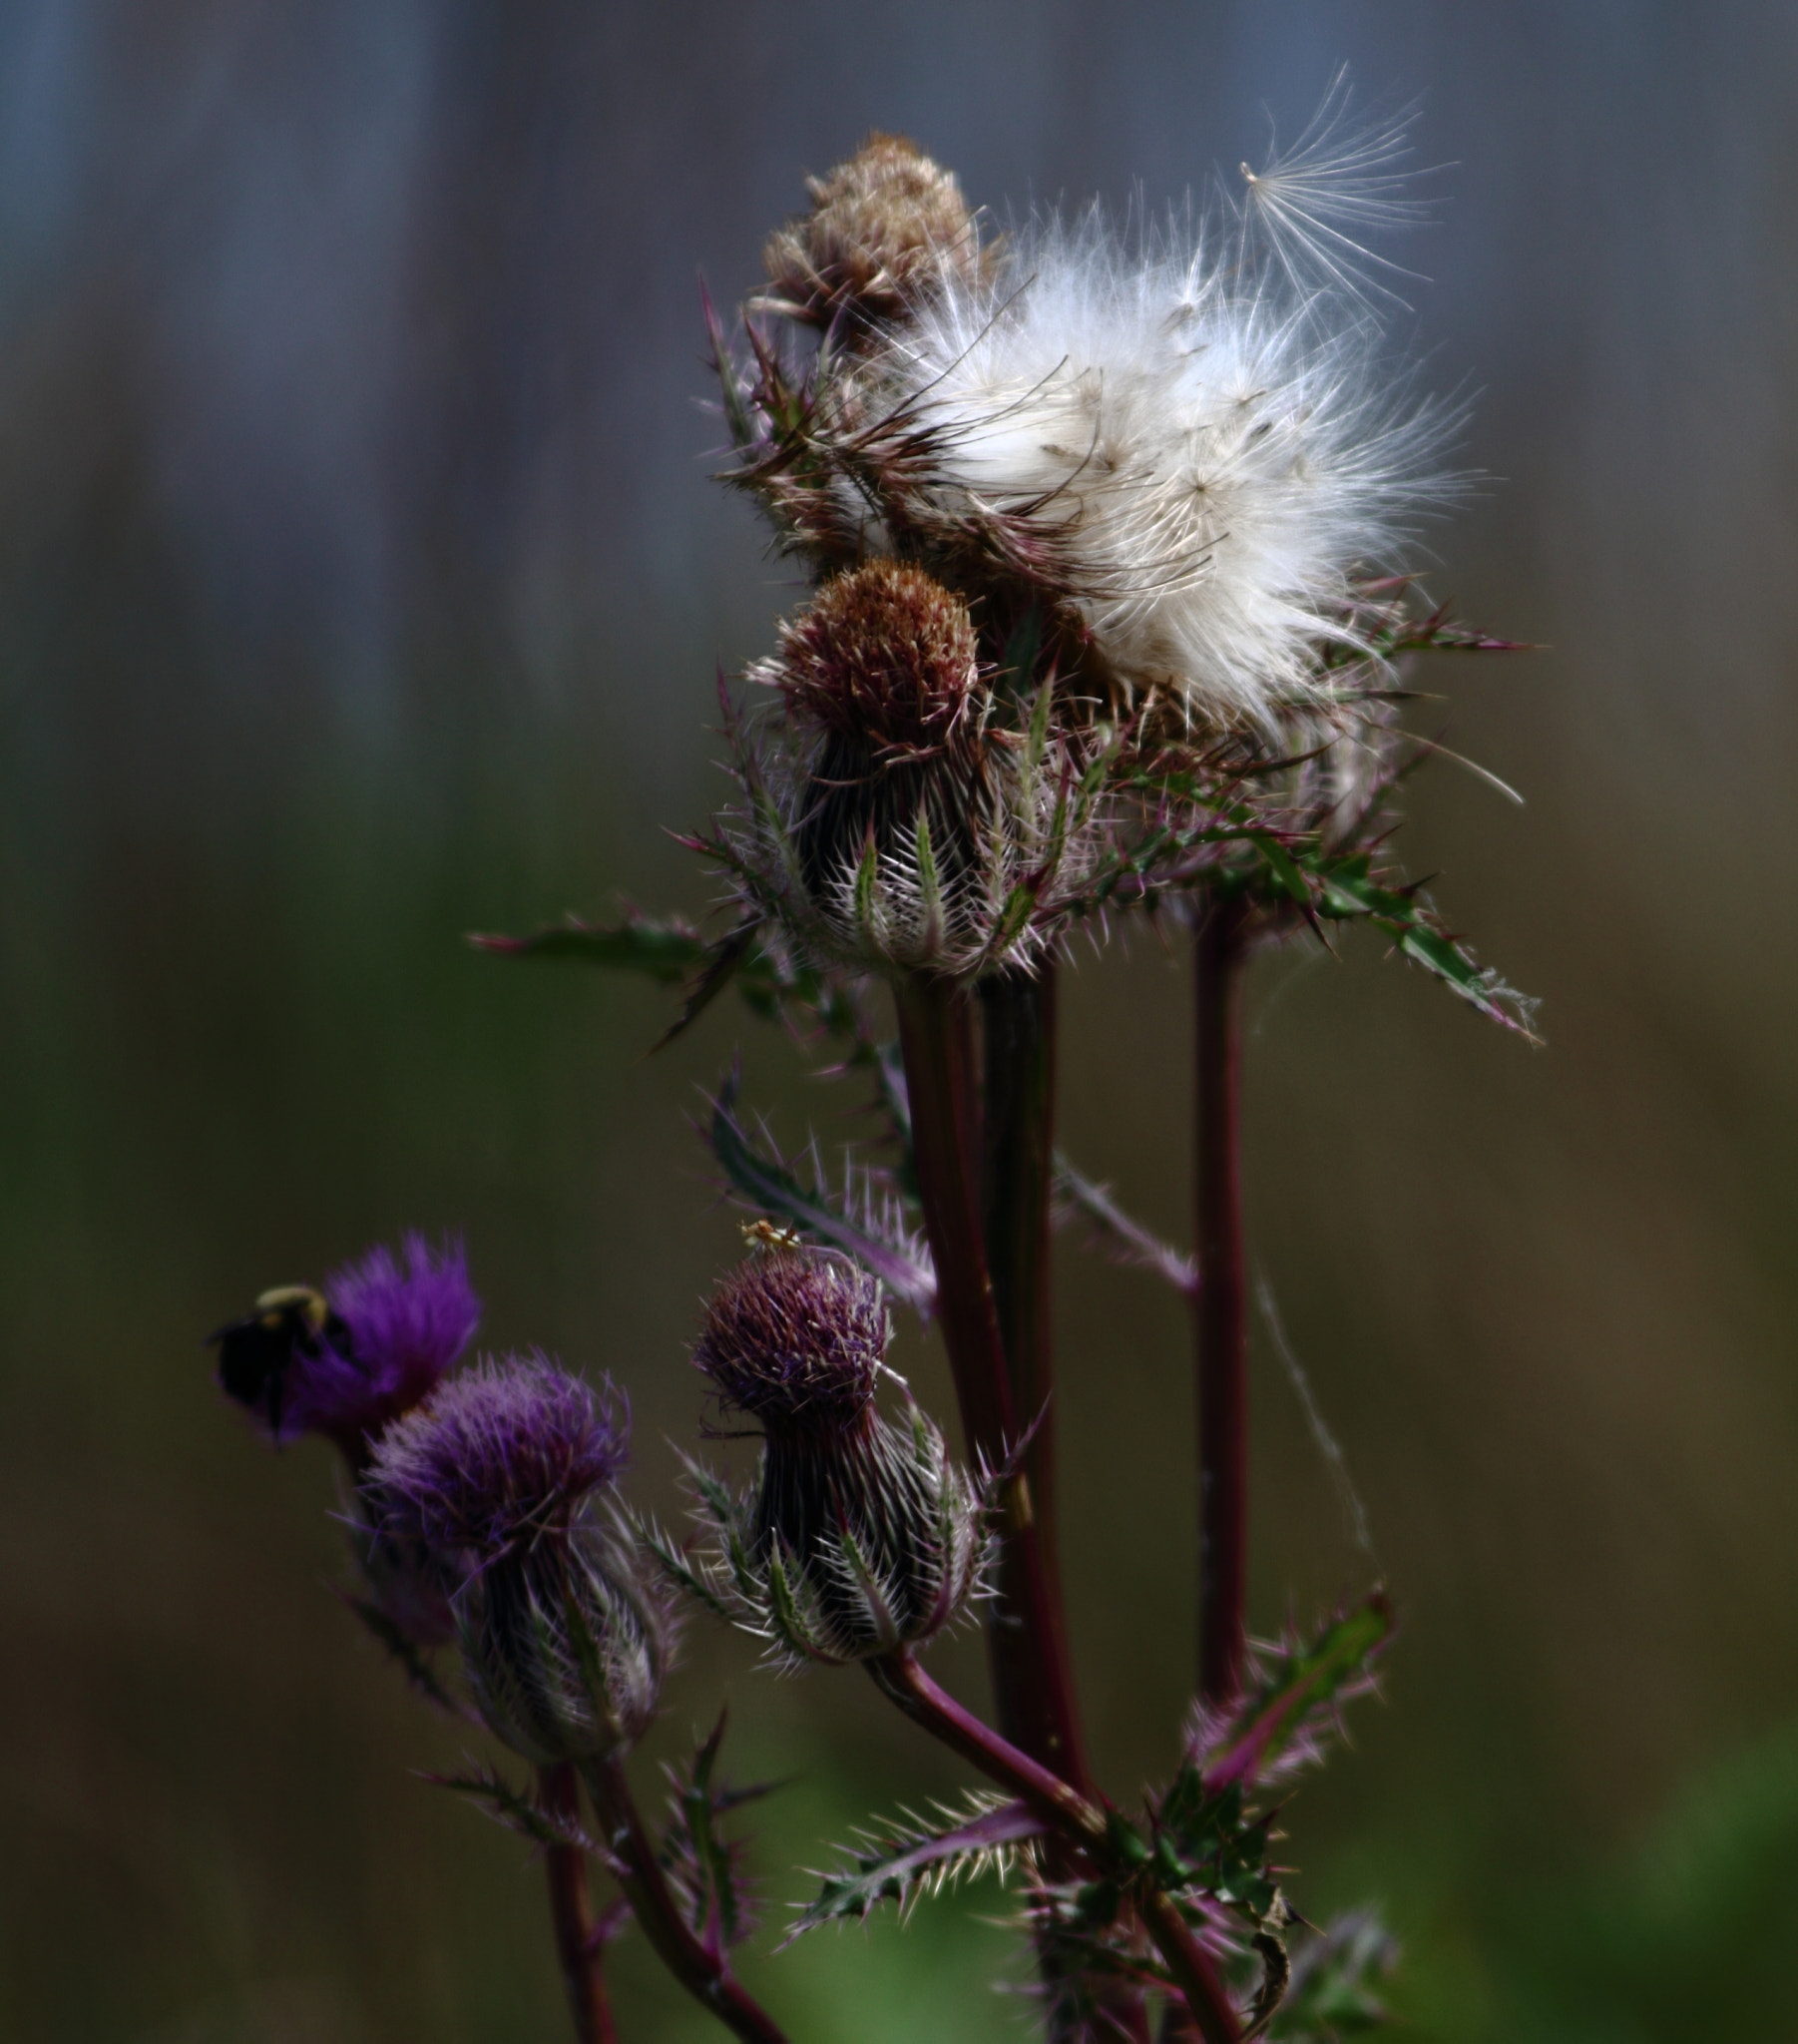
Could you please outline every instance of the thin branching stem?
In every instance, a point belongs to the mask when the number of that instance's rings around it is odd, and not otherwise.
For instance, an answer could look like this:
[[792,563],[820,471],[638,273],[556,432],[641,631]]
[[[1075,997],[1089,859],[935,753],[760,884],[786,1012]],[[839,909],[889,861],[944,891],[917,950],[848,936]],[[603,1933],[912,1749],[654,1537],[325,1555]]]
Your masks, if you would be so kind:
[[[575,1843],[554,1843],[547,1848],[546,1863],[556,1946],[569,2001],[577,2044],[617,2044],[603,1970],[603,1950],[596,1942],[586,1853]],[[579,1812],[578,1776],[573,1765],[567,1762],[540,1769],[539,1782],[543,1807],[558,1819],[576,1820]]]
[[[878,1686],[913,1721],[1031,1808],[1054,1832],[1075,1845],[1095,1871],[1127,1878],[1132,1870],[1117,1848],[1106,1807],[1015,1747],[939,1687],[907,1649],[868,1664]],[[1138,1883],[1134,1899],[1144,1926],[1186,2002],[1205,2044],[1238,2044],[1241,2025],[1217,1972],[1174,1904],[1164,1893]]]
[[732,1976],[722,1948],[695,1935],[669,1885],[653,1839],[637,1807],[621,1761],[614,1755],[586,1762],[584,1775],[615,1860],[618,1879],[648,1940],[679,1983],[745,2044],[787,2044],[782,2031]]
[[1199,1693],[1207,1702],[1228,1704],[1241,1688],[1245,1646],[1248,1442],[1246,1360],[1246,1292],[1240,1171],[1240,1004],[1253,910],[1239,894],[1201,894],[1195,948],[1195,1199],[1199,1284],[1194,1303],[1199,1492]]

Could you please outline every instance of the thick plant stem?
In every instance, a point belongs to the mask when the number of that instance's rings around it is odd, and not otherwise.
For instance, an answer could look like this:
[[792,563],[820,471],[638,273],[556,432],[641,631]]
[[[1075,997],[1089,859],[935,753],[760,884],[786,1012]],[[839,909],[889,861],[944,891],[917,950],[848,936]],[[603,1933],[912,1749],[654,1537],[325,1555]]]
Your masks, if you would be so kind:
[[[546,1861],[555,1939],[578,2044],[617,2044],[604,1978],[601,1951],[596,1947],[586,1854],[574,1843],[549,1846]],[[566,1762],[539,1770],[540,1796],[546,1809],[561,1819],[578,1817],[578,1776],[572,1764]]]
[[1213,895],[1202,899],[1195,943],[1195,1182],[1199,1286],[1195,1301],[1195,1352],[1199,1487],[1199,1693],[1206,1702],[1227,1703],[1239,1692],[1244,1662],[1247,1516],[1246,1296],[1240,1178],[1240,999],[1252,911],[1242,897]]
[[[1057,1507],[1052,1277],[1058,974],[1053,955],[1034,972],[996,973],[978,983],[982,1028],[983,1233],[995,1307],[1007,1362],[1013,1412],[1030,1433],[1023,1459],[1049,1598],[1056,1612],[1064,1612]],[[1109,2032],[1137,2044],[1148,2044],[1142,1997],[1126,1980],[1092,1980],[1085,1989],[1103,2005]],[[1041,1940],[1040,1961],[1051,1984],[1080,1968],[1051,1934]],[[1051,1877],[1064,1878],[1071,1870],[1051,1841]],[[1062,2035],[1051,1994],[1050,2037]]]
[[1033,1431],[1024,1459],[1046,1572],[1059,1599],[1051,1261],[1057,1026],[1057,967],[1052,957],[1034,973],[995,974],[979,984],[983,1023],[984,1237],[995,1304],[1010,1377],[1014,1413]]
[[[937,1312],[953,1372],[968,1453],[997,1469],[1015,1452],[1021,1431],[985,1249],[976,1178],[975,1099],[970,997],[948,981],[912,973],[896,983],[896,999],[911,1111],[916,1171],[937,1279]],[[987,1631],[998,1712],[1007,1737],[1081,1789],[1089,1785],[1063,1617],[1045,1558],[1029,1473],[1021,1466],[1004,1491],[996,1607]]]
[[620,1760],[615,1755],[586,1762],[583,1771],[615,1860],[617,1876],[644,1934],[673,1975],[729,2030],[747,2044],[787,2044],[782,2032],[731,1975],[722,1948],[694,1934],[670,1887],[651,1838],[638,1810]]
[[[878,1686],[916,1723],[1025,1804],[1057,1834],[1075,1845],[1095,1871],[1126,1879],[1134,1870],[1117,1848],[1107,1808],[1013,1746],[940,1688],[907,1650],[868,1664]],[[1204,2044],[1239,2044],[1240,2023],[1216,1971],[1172,1902],[1156,1888],[1141,1888],[1134,1897],[1140,1919],[1180,1990]]]

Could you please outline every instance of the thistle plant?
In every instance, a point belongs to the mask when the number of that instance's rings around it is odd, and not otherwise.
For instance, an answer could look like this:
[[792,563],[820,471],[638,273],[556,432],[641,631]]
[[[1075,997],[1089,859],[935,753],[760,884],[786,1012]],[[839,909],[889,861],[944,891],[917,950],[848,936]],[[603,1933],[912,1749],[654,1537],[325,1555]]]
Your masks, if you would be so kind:
[[[1255,951],[1364,924],[1488,1018],[1529,1037],[1530,1008],[1445,925],[1393,853],[1404,778],[1441,747],[1406,730],[1415,656],[1505,649],[1423,600],[1406,557],[1420,521],[1458,492],[1444,452],[1461,415],[1392,358],[1361,231],[1402,212],[1402,128],[1344,131],[1340,91],[1294,151],[1203,209],[1122,231],[1099,210],[992,231],[945,168],[888,135],[810,185],[811,208],[774,233],[736,339],[706,307],[728,445],[723,472],[812,585],[722,705],[736,799],[687,841],[722,885],[716,928],[641,916],[477,942],[500,955],[578,958],[686,985],[675,1035],[728,989],[870,1093],[880,1139],[834,1185],[744,1119],[735,1072],[719,1086],[705,1132],[721,1181],[753,1219],[743,1262],[717,1279],[691,1350],[718,1431],[758,1435],[759,1465],[740,1491],[688,1457],[697,1533],[679,1538],[620,1496],[628,1434],[623,1398],[535,1355],[450,1370],[474,1326],[460,1256],[377,1254],[321,1287],[276,1289],[219,1334],[222,1382],[277,1444],[318,1432],[339,1446],[357,1486],[348,1516],[366,1616],[433,1700],[459,1706],[432,1656],[452,1639],[474,1716],[537,1772],[524,1789],[489,1772],[454,1782],[542,1847],[577,2035],[612,2038],[602,1961],[609,1933],[633,1919],[678,1980],[739,2037],[781,2036],[733,1976],[729,1951],[749,1926],[714,1732],[679,1777],[674,1819],[658,1834],[634,1800],[626,1761],[660,1705],[676,1596],[749,1635],[776,1670],[865,1668],[885,1697],[985,1783],[939,1822],[880,1825],[840,1853],[788,1937],[993,1870],[1015,1886],[1050,2039],[1327,2039],[1375,2024],[1392,1943],[1365,1912],[1313,1930],[1288,1898],[1273,1825],[1289,1775],[1323,1758],[1345,1703],[1370,1688],[1394,1627],[1383,1585],[1271,1643],[1247,1633],[1247,1299],[1239,1170],[1242,978]],[[1107,1795],[1086,1751],[1060,1578],[1051,1281],[1055,1229],[1069,1217],[1191,1301],[1198,1429],[1196,1699],[1166,1782],[1130,1805]],[[1127,919],[1190,943],[1194,972],[1193,1245],[1161,1243],[1057,1148],[1057,971],[1077,934],[1099,946]],[[895,1303],[935,1327],[954,1379],[960,1452],[887,1364]],[[992,1725],[941,1688],[921,1657],[957,1621],[983,1626],[994,1680]],[[588,1891],[596,1866],[619,1891],[597,1918]]]

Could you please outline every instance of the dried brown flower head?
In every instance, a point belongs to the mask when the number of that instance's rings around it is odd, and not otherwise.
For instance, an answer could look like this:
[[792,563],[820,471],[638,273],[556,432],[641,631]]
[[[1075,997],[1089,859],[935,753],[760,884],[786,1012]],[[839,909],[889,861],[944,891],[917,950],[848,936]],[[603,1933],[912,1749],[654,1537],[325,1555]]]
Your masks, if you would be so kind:
[[883,559],[839,576],[825,585],[803,612],[780,628],[780,655],[771,672],[793,717],[855,747],[866,759],[891,763],[939,751],[962,733],[977,686],[976,637],[967,607],[921,569]]
[[813,208],[769,237],[762,256],[771,286],[759,303],[822,328],[842,318],[862,327],[901,317],[946,271],[976,277],[983,263],[978,229],[955,177],[902,137],[874,133],[853,156],[823,178],[807,180]]

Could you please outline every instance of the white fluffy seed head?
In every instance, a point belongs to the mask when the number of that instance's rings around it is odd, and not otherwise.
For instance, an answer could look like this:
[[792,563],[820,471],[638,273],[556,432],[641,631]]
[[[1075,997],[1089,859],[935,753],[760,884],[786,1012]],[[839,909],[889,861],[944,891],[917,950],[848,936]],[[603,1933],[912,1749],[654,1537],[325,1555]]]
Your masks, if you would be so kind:
[[1328,699],[1316,649],[1351,637],[1343,622],[1356,577],[1391,570],[1420,516],[1456,493],[1440,462],[1459,409],[1414,396],[1409,372],[1391,365],[1384,335],[1365,298],[1307,278],[1271,214],[1181,222],[1125,238],[1098,208],[1072,221],[1049,216],[1017,232],[985,274],[951,278],[891,333],[880,367],[885,405],[928,450],[905,511],[928,545],[936,528],[947,546],[1002,526],[1013,552],[1022,531],[1085,626],[1100,666],[1128,698],[1159,688],[1203,726],[1270,729],[1282,711]]

